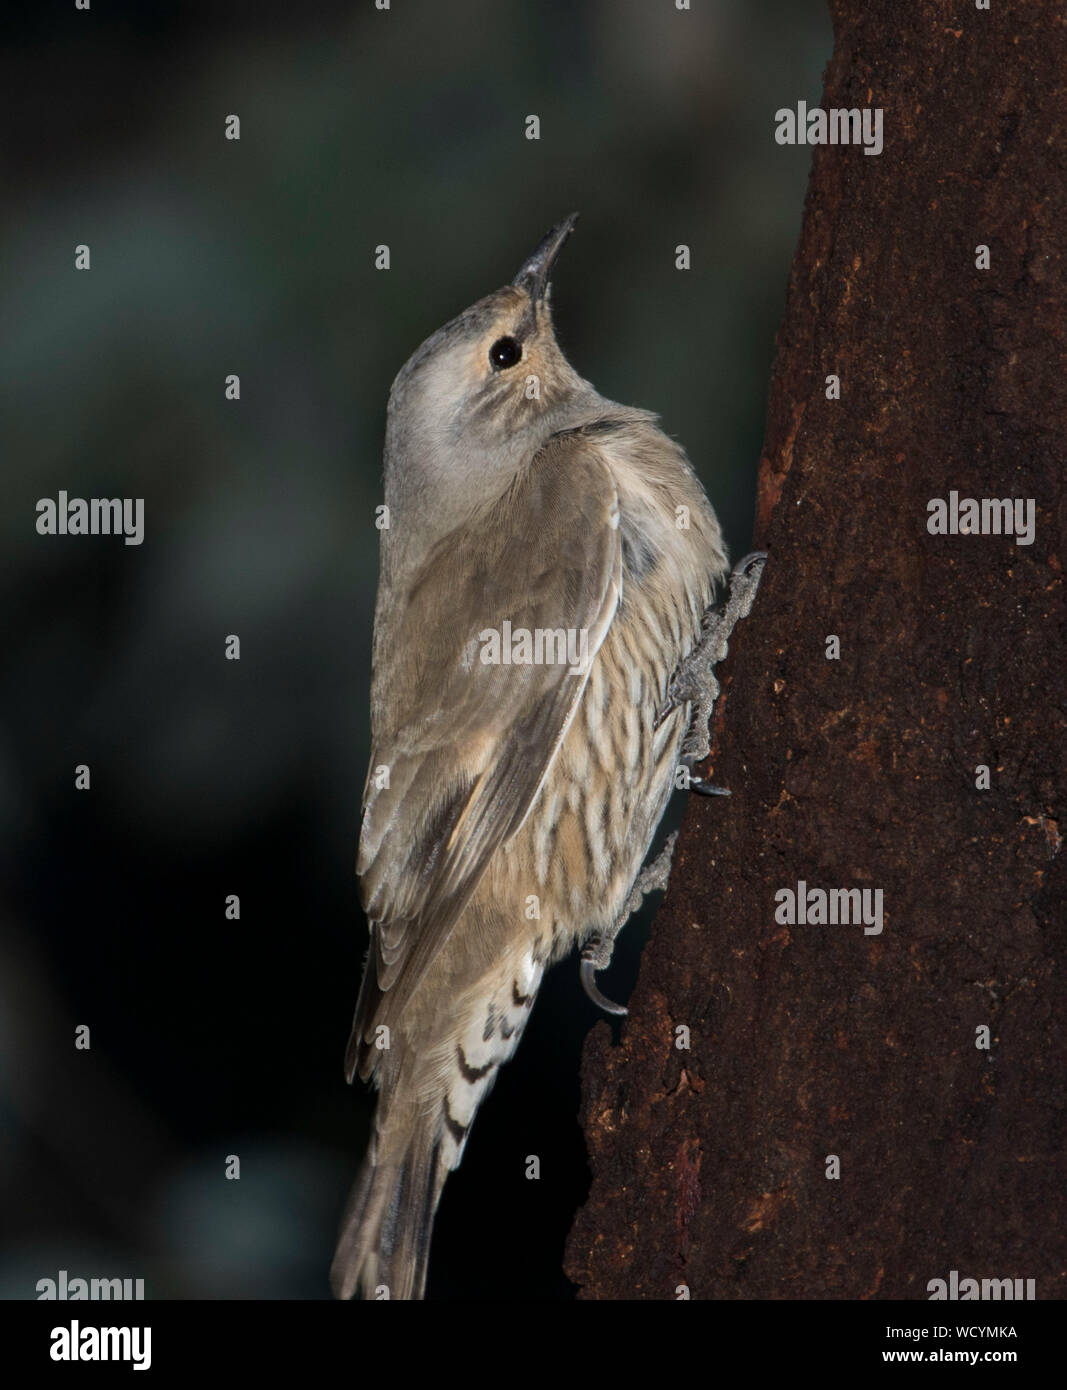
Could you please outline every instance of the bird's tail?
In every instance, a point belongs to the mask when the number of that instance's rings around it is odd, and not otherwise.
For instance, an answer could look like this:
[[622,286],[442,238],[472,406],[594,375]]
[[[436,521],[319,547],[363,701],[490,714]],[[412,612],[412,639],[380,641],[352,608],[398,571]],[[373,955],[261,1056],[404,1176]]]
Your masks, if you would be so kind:
[[[417,1299],[423,1296],[434,1219],[448,1173],[459,1166],[476,1113],[491,1089],[502,1064],[513,1054],[528,1020],[544,967],[530,956],[514,970],[497,971],[493,979],[476,981],[453,1005],[436,1038],[421,1037],[417,1048],[411,1035],[395,1036],[389,1053],[372,1055],[364,1074],[378,1076],[379,1096],[372,1141],[348,1202],[331,1271],[331,1286],[337,1298],[382,1298]],[[360,1041],[367,1031],[358,1012],[353,1037]]]
[[446,1161],[439,1133],[439,1117],[434,1115],[392,1116],[383,1134],[376,1132],[346,1207],[330,1277],[334,1296],[346,1300],[358,1293],[364,1298],[417,1299],[423,1297],[434,1217],[451,1164]]

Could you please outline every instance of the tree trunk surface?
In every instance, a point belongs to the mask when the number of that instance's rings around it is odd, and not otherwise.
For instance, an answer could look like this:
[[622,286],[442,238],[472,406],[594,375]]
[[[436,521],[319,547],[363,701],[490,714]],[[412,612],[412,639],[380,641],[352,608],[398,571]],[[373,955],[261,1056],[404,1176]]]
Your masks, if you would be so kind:
[[[884,152],[817,146],[777,352],[759,480],[755,545],[770,552],[754,610],[735,632],[712,728],[711,775],[733,798],[690,798],[668,890],[617,1045],[606,1022],[591,1032],[583,1062],[583,1113],[594,1183],[569,1239],[565,1269],[587,1299],[728,1298],[928,1298],[932,1279],[1034,1278],[1037,1299],[1067,1297],[1065,911],[1067,856],[1060,853],[1065,780],[1064,461],[1067,456],[1067,272],[1067,21],[1060,3],[957,5],[832,0],[835,39],[822,108],[883,107]],[[962,498],[1035,499],[1036,536],[1028,546],[1005,534],[930,534],[928,503]],[[814,887],[883,890],[884,928],[784,922],[776,892]],[[840,376],[840,400],[827,399],[828,376]],[[827,658],[828,636],[840,638],[840,659]]]

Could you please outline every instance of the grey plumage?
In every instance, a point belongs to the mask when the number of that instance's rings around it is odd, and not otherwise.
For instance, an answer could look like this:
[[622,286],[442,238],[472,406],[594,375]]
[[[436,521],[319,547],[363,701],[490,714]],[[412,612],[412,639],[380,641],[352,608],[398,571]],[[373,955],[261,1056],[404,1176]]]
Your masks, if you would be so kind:
[[[660,431],[652,414],[608,402],[574,372],[556,344],[548,304],[548,274],[573,218],[550,232],[512,284],[474,305],[427,340],[400,371],[391,392],[385,449],[385,497],[391,524],[382,534],[371,700],[372,746],[357,866],[372,940],[346,1059],[346,1075],[373,1079],[380,1090],[374,1137],[344,1219],[331,1279],[337,1295],[422,1296],[433,1217],[448,1172],[458,1164],[477,1108],[517,1044],[547,964],[613,922],[641,866],[671,791],[687,716],[680,708],[655,726],[672,674],[699,640],[701,618],[727,562],[718,522],[681,448]],[[586,632],[589,661],[577,675],[565,664],[485,664],[479,641],[507,624],[517,629]]]

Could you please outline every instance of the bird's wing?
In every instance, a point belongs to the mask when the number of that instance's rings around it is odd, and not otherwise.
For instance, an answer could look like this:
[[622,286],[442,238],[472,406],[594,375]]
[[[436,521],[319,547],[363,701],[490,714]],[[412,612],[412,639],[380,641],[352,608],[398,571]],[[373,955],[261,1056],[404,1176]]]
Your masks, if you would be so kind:
[[[423,566],[409,594],[393,597],[393,609],[376,630],[372,705],[373,741],[357,867],[373,936],[346,1060],[346,1071],[370,1074],[378,1050],[366,1047],[376,1026],[397,1016],[444,943],[497,848],[515,834],[529,813],[585,688],[590,664],[604,639],[620,602],[622,572],[618,498],[612,473],[593,444],[576,432],[562,432],[551,439],[497,503],[448,537]],[[587,633],[588,658],[580,675],[565,664],[485,664],[483,633],[501,633],[507,620],[512,632],[561,629]]]

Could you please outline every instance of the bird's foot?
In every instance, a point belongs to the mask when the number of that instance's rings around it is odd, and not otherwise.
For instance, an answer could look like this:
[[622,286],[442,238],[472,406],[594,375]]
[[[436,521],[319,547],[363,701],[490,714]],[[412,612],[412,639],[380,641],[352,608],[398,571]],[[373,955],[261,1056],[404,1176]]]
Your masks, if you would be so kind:
[[[691,719],[681,750],[683,762],[690,767],[706,758],[710,750],[709,723],[720,688],[713,669],[727,656],[728,643],[737,623],[749,613],[753,604],[767,557],[765,552],[752,552],[739,561],[732,571],[727,598],[721,608],[709,607],[702,620],[703,635],[688,657],[682,662],[668,687],[667,699],[656,714],[655,727],[659,727],[675,709],[686,703],[691,706]],[[729,795],[728,791],[703,783],[699,778],[690,778],[691,788],[706,795]]]
[[653,891],[666,890],[677,837],[676,830],[668,837],[660,854],[637,877],[625,902],[611,929],[605,935],[593,937],[581,951],[580,978],[586,994],[598,1007],[611,1014],[623,1016],[629,1012],[626,1008],[609,1000],[601,993],[596,984],[595,975],[610,965],[616,938],[631,916],[641,905],[645,896]]

